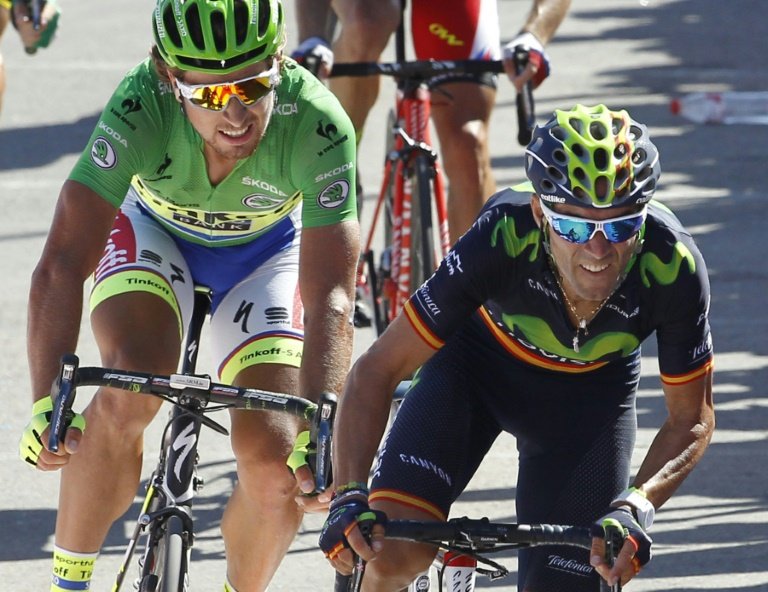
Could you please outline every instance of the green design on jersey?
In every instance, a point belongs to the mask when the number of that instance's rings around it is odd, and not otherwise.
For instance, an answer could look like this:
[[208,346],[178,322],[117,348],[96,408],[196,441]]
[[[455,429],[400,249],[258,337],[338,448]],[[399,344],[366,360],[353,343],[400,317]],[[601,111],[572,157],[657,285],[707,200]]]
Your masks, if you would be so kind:
[[622,357],[626,357],[640,346],[640,342],[635,335],[625,332],[607,332],[599,334],[588,340],[580,341],[578,354],[570,348],[561,344],[548,324],[541,318],[528,315],[516,315],[502,314],[502,319],[512,332],[516,328],[522,333],[526,341],[548,352],[567,359],[575,359],[592,362],[600,360],[612,354],[618,354]]
[[529,261],[535,261],[538,252],[540,231],[536,230],[532,230],[522,237],[517,235],[514,218],[509,217],[505,217],[498,221],[491,234],[491,244],[494,248],[498,243],[500,234],[503,241],[505,251],[510,257],[515,258],[522,254],[527,247],[532,246],[529,256]]
[[640,273],[643,283],[646,287],[650,287],[651,283],[650,274],[660,285],[669,285],[673,283],[679,275],[683,262],[687,263],[689,272],[694,275],[696,268],[694,256],[690,251],[683,243],[678,241],[674,246],[671,259],[668,263],[664,263],[655,253],[646,253],[641,256],[640,261]]
[[88,144],[69,177],[81,183],[115,206],[120,206],[130,189],[145,210],[170,232],[185,240],[207,246],[230,246],[245,243],[272,231],[285,233],[287,227],[319,227],[357,219],[355,192],[356,149],[353,125],[334,95],[316,78],[286,57],[281,65],[281,82],[269,99],[273,107],[266,129],[253,153],[237,162],[227,176],[212,183],[209,177],[204,140],[182,110],[169,84],[159,78],[149,58],[127,73],[104,110]]

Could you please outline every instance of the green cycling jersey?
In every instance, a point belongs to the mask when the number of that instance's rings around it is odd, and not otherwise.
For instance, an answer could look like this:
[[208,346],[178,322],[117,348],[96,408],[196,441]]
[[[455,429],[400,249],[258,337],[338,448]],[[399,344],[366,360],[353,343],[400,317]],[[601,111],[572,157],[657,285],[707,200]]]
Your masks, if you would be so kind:
[[87,146],[70,175],[70,179],[83,183],[114,205],[119,206],[132,185],[143,208],[176,236],[206,246],[229,246],[247,242],[268,232],[284,219],[291,217],[296,225],[312,227],[356,219],[355,181],[356,149],[353,127],[335,97],[313,76],[290,59],[284,57],[281,66],[281,80],[275,91],[275,106],[265,133],[253,154],[239,162],[228,176],[215,186],[210,183],[203,151],[204,142],[183,113],[170,85],[159,78],[149,58],[128,72],[106,106]]

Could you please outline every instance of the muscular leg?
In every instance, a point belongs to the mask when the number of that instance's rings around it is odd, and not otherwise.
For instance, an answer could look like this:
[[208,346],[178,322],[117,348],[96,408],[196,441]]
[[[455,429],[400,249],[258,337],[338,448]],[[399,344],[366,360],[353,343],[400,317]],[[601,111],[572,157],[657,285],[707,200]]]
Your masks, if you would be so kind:
[[[221,526],[226,550],[228,579],[237,590],[252,592],[265,590],[297,532],[303,515],[294,499],[298,490],[294,479],[285,463],[300,428],[299,421],[283,414],[269,414],[260,412],[234,411],[232,415],[232,446],[237,462],[238,481],[224,513]],[[234,383],[289,393],[298,393],[298,368],[275,364],[259,364],[240,371]]]
[[[400,17],[399,0],[333,0],[332,5],[340,24],[340,31],[333,48],[336,62],[377,61],[385,48],[392,33],[396,30]],[[379,87],[379,77],[354,78],[343,77],[330,79],[330,88],[338,98],[350,117],[359,138],[362,132],[368,113],[377,99]]]
[[495,192],[496,188],[490,161],[488,142],[488,126],[496,95],[495,90],[487,86],[469,82],[455,82],[441,85],[432,92],[432,117],[440,143],[441,157],[448,182],[448,212],[450,236],[452,244],[470,227],[485,201]]
[[[158,399],[101,388],[84,411],[87,422],[87,428],[79,449],[62,472],[56,528],[56,545],[68,550],[87,553],[98,552],[112,523],[128,509],[137,491],[141,468],[143,432],[162,404]],[[106,367],[161,373],[173,372],[176,368],[180,347],[177,320],[170,307],[157,296],[145,293],[130,293],[112,297],[98,305],[91,315],[92,325],[103,363]]]

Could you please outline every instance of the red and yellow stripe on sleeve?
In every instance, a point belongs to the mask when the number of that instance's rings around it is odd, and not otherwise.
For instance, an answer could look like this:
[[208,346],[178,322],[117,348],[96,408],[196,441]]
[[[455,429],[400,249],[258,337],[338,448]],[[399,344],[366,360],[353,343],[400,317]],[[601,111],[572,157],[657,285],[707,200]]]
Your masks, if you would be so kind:
[[409,300],[405,304],[403,309],[407,319],[413,328],[425,342],[429,346],[436,350],[440,349],[444,344],[445,342],[433,333],[431,329],[427,327]]
[[713,371],[714,367],[714,359],[710,358],[707,362],[695,370],[679,375],[660,374],[661,381],[665,384],[672,386],[679,386],[691,382],[700,378],[708,373]]

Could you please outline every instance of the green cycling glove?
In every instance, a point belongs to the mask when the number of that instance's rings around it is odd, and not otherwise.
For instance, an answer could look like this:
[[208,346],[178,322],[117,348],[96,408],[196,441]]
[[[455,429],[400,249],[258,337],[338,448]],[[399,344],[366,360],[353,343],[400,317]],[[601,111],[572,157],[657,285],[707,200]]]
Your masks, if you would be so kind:
[[[44,447],[42,436],[50,426],[53,405],[52,398],[48,395],[34,403],[32,409],[32,418],[23,431],[19,446],[19,455],[22,460],[36,467],[38,462],[39,456]],[[86,424],[85,418],[80,414],[75,413],[68,427],[74,427],[84,433]]]

